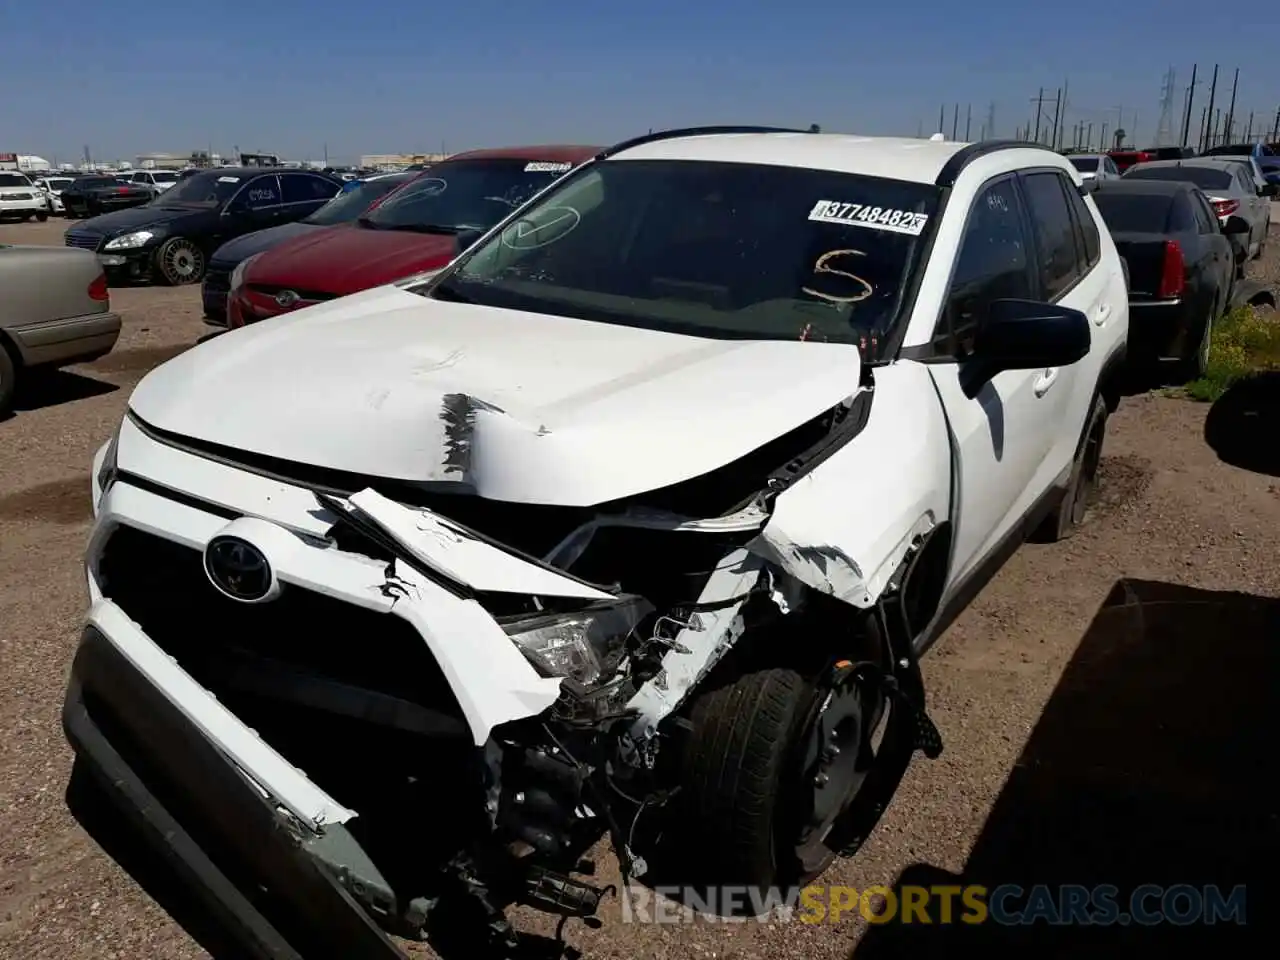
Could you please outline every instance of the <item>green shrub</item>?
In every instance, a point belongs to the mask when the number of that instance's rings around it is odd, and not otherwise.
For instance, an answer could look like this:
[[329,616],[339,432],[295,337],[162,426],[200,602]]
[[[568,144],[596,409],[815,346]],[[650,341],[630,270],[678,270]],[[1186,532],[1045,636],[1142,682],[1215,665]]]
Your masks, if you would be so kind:
[[1192,398],[1202,401],[1213,401],[1222,395],[1232,383],[1256,371],[1280,369],[1280,319],[1274,311],[1246,306],[1232,311],[1219,320],[1213,329],[1209,360],[1205,376],[1188,384],[1185,389]]

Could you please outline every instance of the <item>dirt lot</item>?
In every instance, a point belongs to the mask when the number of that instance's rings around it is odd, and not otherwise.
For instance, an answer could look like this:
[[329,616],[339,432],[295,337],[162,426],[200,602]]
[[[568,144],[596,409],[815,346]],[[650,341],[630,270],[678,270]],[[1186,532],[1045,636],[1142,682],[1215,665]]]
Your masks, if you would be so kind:
[[[1128,398],[1110,424],[1101,499],[1087,528],[1067,544],[1024,547],[933,650],[924,664],[933,714],[947,746],[939,761],[917,760],[889,812],[858,859],[835,866],[824,880],[858,887],[903,882],[1062,883],[1246,883],[1278,852],[1276,802],[1261,769],[1274,748],[1261,739],[1275,722],[1261,704],[1275,689],[1280,581],[1280,486],[1268,475],[1223,463],[1204,438],[1207,407],[1153,393]],[[71,758],[58,724],[63,685],[86,600],[79,560],[89,524],[88,469],[92,452],[119,420],[130,389],[148,369],[192,344],[203,333],[196,290],[137,288],[112,292],[126,329],[113,355],[54,377],[0,425],[0,809],[0,956],[29,959],[193,958],[204,954],[74,823],[62,802]],[[959,942],[1054,952],[1119,943],[1138,928],[1089,930],[878,926],[846,919],[834,926],[776,923],[623,926],[617,900],[606,901],[603,930],[570,924],[567,938],[593,960],[630,957],[820,958],[949,954]],[[62,223],[0,226],[0,242],[61,243]],[[1255,275],[1280,277],[1280,243],[1274,241]],[[1222,402],[1217,431],[1230,439],[1243,421]],[[551,928],[537,917],[521,921],[544,933]]]

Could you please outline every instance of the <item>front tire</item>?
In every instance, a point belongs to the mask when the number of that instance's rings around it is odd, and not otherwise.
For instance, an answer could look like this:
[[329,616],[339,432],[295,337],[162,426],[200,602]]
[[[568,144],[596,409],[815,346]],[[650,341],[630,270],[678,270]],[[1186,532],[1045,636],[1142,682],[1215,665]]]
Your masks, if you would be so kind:
[[36,214],[35,215],[37,221],[43,223],[47,221],[49,217],[48,211],[43,211]]
[[1098,475],[1108,413],[1108,409],[1104,398],[1099,394],[1094,397],[1092,407],[1072,467],[1069,484],[1065,496],[1045,522],[1043,529],[1044,539],[1050,542],[1057,542],[1070,538],[1084,522],[1090,503],[1097,489]]
[[174,286],[190,285],[202,281],[205,271],[205,259],[202,251],[192,242],[180,237],[174,237],[162,244],[154,256],[154,273],[165,285]]

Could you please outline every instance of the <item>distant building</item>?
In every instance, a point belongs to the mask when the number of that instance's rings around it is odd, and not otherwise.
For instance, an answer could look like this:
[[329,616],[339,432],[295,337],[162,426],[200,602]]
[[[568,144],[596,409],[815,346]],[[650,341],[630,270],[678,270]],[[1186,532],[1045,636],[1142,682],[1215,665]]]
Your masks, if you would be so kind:
[[191,164],[192,153],[181,154],[167,153],[149,153],[138,155],[136,159],[138,168],[146,170],[181,170]]
[[42,157],[31,155],[23,155],[12,153],[0,153],[0,169],[18,170],[24,172],[48,172],[51,168],[51,164]]
[[426,154],[366,155],[361,156],[359,165],[363,168],[372,169],[387,167],[406,167],[416,164],[438,162],[446,158],[449,154],[443,153]]

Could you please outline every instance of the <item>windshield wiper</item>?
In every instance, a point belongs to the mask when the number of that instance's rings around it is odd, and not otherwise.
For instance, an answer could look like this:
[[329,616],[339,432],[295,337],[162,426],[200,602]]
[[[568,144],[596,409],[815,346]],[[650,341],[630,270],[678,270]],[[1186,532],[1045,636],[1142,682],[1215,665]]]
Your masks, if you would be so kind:
[[463,304],[475,304],[477,301],[458,290],[456,286],[446,280],[433,288],[430,292],[433,299]]
[[396,231],[413,232],[435,235],[455,236],[465,228],[432,224],[409,224],[388,225],[385,229]]

